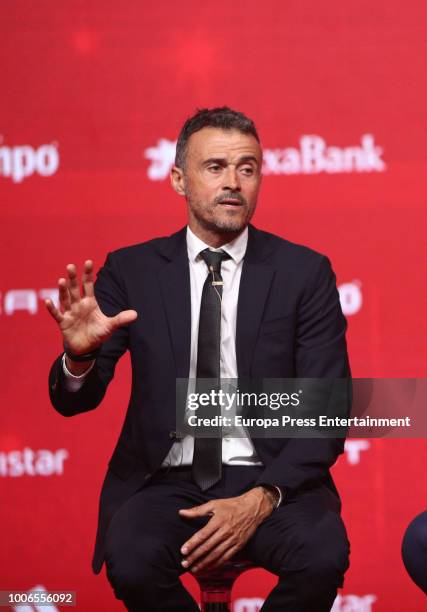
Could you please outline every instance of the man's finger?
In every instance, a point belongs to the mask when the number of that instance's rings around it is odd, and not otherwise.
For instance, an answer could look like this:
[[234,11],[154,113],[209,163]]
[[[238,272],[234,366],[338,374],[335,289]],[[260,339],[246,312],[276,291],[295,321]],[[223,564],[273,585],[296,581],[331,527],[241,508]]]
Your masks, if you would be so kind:
[[237,545],[235,545],[225,549],[221,554],[217,555],[215,549],[215,556],[213,552],[211,559],[208,558],[208,557],[201,562],[190,568],[192,572],[198,572],[206,568],[213,569],[219,567],[229,560],[239,551],[241,547]]
[[193,552],[186,557],[182,562],[182,566],[187,568],[191,566],[198,561],[210,553],[214,548],[216,549],[227,537],[225,531],[220,530],[216,530],[213,534],[193,550]]
[[198,531],[187,541],[183,545],[180,552],[184,555],[189,555],[194,549],[202,544],[215,533],[218,529],[218,523],[216,523],[211,519],[206,526]]
[[88,297],[94,297],[93,276],[93,260],[86,260],[84,264],[84,271],[82,275],[82,282],[84,295]]
[[70,310],[71,306],[71,302],[67,282],[65,278],[61,278],[58,280],[59,300],[60,306],[63,312],[64,311]]
[[223,556],[231,547],[230,542],[227,540],[216,547],[208,554],[204,558],[200,558],[198,562],[193,564],[190,568],[191,571],[196,572],[211,566],[216,562],[223,557]]
[[59,323],[62,321],[63,317],[59,310],[55,307],[53,303],[50,299],[46,299],[45,302],[46,307],[51,316]]
[[66,267],[68,275],[68,288],[70,293],[71,303],[79,301],[81,297],[79,285],[77,277],[77,270],[75,264],[68,264]]

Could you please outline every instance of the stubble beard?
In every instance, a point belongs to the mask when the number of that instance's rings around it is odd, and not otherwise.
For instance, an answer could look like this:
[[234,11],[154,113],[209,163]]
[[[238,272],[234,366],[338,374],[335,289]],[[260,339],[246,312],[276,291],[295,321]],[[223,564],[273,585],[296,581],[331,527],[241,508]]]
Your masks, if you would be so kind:
[[243,230],[249,223],[255,210],[255,206],[251,211],[244,197],[242,200],[246,213],[243,217],[235,218],[231,210],[225,217],[215,217],[215,209],[222,205],[217,202],[218,198],[209,204],[209,208],[205,208],[201,202],[194,201],[190,194],[187,193],[187,203],[191,213],[201,227],[206,230],[212,232],[229,234],[237,233]]

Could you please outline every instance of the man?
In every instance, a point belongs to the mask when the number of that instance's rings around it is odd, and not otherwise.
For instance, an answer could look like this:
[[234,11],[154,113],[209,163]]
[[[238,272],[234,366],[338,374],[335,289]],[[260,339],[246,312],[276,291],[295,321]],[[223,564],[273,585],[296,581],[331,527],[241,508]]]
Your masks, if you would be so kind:
[[188,227],[167,238],[159,238],[109,254],[93,288],[92,261],[85,261],[81,295],[75,265],[67,265],[67,277],[59,280],[60,310],[48,300],[45,304],[62,331],[66,352],[56,359],[50,374],[50,397],[57,411],[68,416],[93,409],[101,402],[119,357],[129,349],[132,363],[132,394],[122,431],[112,457],[101,494],[98,532],[93,562],[94,573],[100,572],[104,560],[116,596],[131,610],[198,611],[197,605],[178,578],[186,570],[195,572],[220,565],[238,552],[280,577],[262,610],[329,611],[348,565],[349,545],[340,515],[340,501],[328,469],[343,450],[342,439],[251,439],[248,435],[225,438],[177,438],[175,412],[176,378],[346,378],[350,375],[345,338],[346,323],[341,310],[333,272],[326,256],[254,228],[249,222],[254,214],[261,182],[262,150],[253,121],[228,107],[202,110],[187,120],[179,136],[171,180],[175,191],[187,199]]

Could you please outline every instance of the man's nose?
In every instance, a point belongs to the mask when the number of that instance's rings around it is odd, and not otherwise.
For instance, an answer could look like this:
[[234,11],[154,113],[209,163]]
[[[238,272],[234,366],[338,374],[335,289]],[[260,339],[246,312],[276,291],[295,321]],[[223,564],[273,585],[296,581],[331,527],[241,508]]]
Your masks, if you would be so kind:
[[224,178],[223,189],[228,190],[240,191],[241,189],[240,180],[237,169],[232,166],[228,166],[224,174]]

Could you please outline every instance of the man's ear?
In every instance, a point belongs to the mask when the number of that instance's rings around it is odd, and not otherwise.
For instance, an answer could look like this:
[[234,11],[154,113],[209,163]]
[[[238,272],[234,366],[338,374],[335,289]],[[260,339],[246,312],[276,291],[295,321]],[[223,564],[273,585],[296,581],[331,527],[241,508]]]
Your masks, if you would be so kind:
[[180,195],[185,196],[186,192],[185,191],[185,178],[183,170],[174,164],[171,169],[170,175],[171,183],[175,191]]

